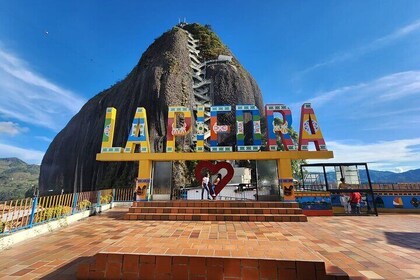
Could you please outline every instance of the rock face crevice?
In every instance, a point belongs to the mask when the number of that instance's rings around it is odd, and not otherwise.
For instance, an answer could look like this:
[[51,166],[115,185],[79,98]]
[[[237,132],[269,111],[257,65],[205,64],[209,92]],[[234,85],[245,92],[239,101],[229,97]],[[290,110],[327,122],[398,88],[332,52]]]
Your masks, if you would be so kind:
[[[135,111],[137,107],[145,107],[147,111],[150,141],[152,152],[159,152],[163,151],[166,129],[168,106],[185,106],[193,110],[194,103],[193,90],[193,74],[190,67],[190,52],[188,48],[188,34],[179,28],[175,27],[161,36],[145,51],[140,60],[127,77],[113,86],[91,98],[69,122],[63,130],[59,132],[50,145],[42,161],[39,180],[41,194],[52,189],[60,193],[62,188],[66,192],[94,190],[102,188],[134,186],[134,179],[137,175],[138,165],[132,162],[96,162],[96,154],[100,152],[106,107],[115,107],[117,111],[117,118],[114,137],[114,147],[124,147]],[[256,104],[263,115],[262,95],[255,81],[237,61],[236,65],[215,65],[207,66],[206,75],[213,83],[213,104],[226,104],[235,105],[241,103]],[[174,185],[185,184],[185,165],[179,164],[181,167],[174,171]],[[182,145],[182,150],[188,150],[191,145],[191,136],[178,140]],[[234,120],[230,118],[231,124],[234,129]]]

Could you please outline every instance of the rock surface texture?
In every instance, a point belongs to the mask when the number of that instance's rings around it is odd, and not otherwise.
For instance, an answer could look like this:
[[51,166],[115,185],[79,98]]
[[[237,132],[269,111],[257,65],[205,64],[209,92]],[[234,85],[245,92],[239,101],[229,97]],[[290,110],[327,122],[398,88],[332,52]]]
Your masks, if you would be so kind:
[[[163,151],[165,140],[168,106],[185,106],[193,109],[194,104],[193,83],[193,72],[191,68],[191,57],[188,48],[188,36],[193,35],[204,55],[200,57],[201,62],[215,58],[215,54],[232,55],[209,28],[196,24],[183,26],[183,28],[175,27],[158,38],[145,52],[138,63],[125,79],[90,99],[55,138],[50,145],[42,161],[39,181],[41,193],[53,189],[59,193],[63,188],[65,192],[84,191],[105,188],[134,186],[134,181],[138,171],[138,164],[131,162],[96,162],[96,154],[100,152],[106,107],[114,107],[118,110],[114,139],[114,147],[124,147],[135,111],[137,107],[146,107],[148,119],[150,143],[153,152]],[[256,104],[263,115],[262,96],[257,84],[248,72],[235,59],[230,63],[206,65],[206,79],[211,80],[211,98],[214,105]],[[173,168],[173,186],[185,185],[186,164],[178,161]],[[190,151],[192,142],[191,134],[178,140],[177,145],[184,151]],[[225,120],[231,125],[231,130],[235,131],[234,114]],[[211,45],[216,40],[221,47],[216,48]],[[227,140],[232,144],[233,134]],[[211,38],[210,42],[205,38],[208,34]]]

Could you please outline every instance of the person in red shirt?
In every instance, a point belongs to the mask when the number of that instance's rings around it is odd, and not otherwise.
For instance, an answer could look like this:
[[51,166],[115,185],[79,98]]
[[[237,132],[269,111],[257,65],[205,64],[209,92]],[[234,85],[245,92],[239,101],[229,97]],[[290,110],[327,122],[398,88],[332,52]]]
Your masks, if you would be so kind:
[[360,204],[362,197],[360,193],[356,191],[357,192],[354,192],[350,193],[350,200],[349,198],[351,209],[351,213],[354,214],[361,214],[360,209]]

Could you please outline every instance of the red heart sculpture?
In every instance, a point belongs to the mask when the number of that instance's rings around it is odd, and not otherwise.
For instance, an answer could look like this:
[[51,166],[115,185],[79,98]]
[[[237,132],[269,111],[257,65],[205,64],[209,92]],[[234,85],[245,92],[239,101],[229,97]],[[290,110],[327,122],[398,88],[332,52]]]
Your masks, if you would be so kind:
[[219,173],[220,169],[225,169],[227,170],[227,174],[223,177],[222,178],[215,189],[215,194],[218,195],[223,188],[228,184],[233,177],[234,173],[234,170],[231,164],[227,162],[218,162],[215,164],[209,161],[200,161],[197,165],[195,169],[195,175],[198,182],[202,182],[203,174],[202,172],[204,168],[207,168],[212,175]]

